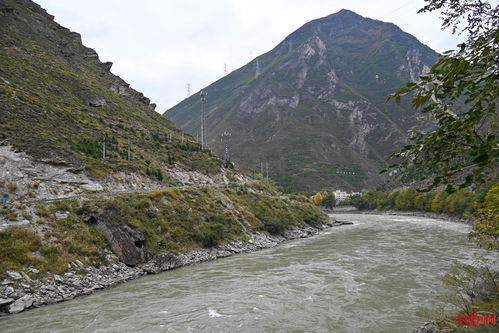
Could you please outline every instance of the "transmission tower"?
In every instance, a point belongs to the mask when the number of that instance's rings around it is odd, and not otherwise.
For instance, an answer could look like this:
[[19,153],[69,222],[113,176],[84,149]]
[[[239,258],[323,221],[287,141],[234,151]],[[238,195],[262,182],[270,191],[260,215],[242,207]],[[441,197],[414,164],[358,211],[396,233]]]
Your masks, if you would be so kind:
[[187,96],[188,98],[191,94],[191,87],[190,83],[187,83],[186,90],[187,88]]
[[227,75],[228,73],[228,68],[226,63],[224,63],[224,75]]
[[206,132],[205,126],[206,128],[205,121],[205,102],[207,94],[206,92],[202,91],[200,92],[201,102],[201,107],[202,105],[201,112],[201,149],[204,150],[204,146],[206,145]]
[[221,140],[224,144],[224,160],[225,160],[227,164],[230,160],[229,143],[231,135],[231,132],[230,132],[226,130],[226,131],[223,132],[221,136]]

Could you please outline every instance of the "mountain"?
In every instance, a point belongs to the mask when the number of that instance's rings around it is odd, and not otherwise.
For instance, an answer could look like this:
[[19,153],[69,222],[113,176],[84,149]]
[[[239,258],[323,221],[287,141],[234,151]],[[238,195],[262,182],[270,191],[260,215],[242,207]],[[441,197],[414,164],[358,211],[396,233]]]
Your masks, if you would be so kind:
[[[386,165],[385,157],[403,145],[407,139],[407,132],[416,122],[416,113],[404,102],[400,107],[385,103],[386,96],[404,85],[408,80],[414,80],[437,60],[438,54],[393,24],[366,18],[346,9],[336,13],[307,23],[287,37],[273,49],[203,89],[207,93],[205,111],[207,142],[210,148],[222,155],[227,142],[231,160],[247,170],[260,172],[268,162],[270,176],[279,184],[293,190],[347,189],[356,190],[376,187],[386,180],[377,173]],[[163,113],[166,117],[195,137],[200,131],[201,98],[196,94]]]
[[59,25],[44,9],[31,1],[3,0],[0,4],[0,158],[3,166],[0,173],[3,183],[17,183],[17,191],[10,197],[47,197],[90,190],[132,189],[158,187],[196,181],[208,181],[216,174],[220,175],[222,161],[208,150],[200,151],[200,145],[191,137],[183,133],[172,123],[154,111],[155,105],[146,97],[110,71],[112,67],[112,62],[101,62],[96,51],[83,45],[79,34]]

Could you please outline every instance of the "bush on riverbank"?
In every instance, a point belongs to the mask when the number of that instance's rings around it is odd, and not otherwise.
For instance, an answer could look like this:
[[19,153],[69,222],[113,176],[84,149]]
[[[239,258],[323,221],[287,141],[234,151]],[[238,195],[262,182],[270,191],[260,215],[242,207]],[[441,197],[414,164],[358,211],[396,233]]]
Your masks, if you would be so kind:
[[459,190],[450,194],[444,191],[420,192],[414,189],[407,189],[388,192],[381,192],[371,191],[358,195],[353,196],[349,199],[348,203],[361,210],[374,210],[372,209],[385,210],[416,211],[443,213],[462,217],[473,214],[479,206],[483,195],[473,193],[466,190]]
[[499,248],[499,185],[493,185],[486,191],[482,193],[475,193],[465,190],[459,190],[450,194],[444,191],[420,192],[414,189],[408,189],[389,192],[381,192],[371,191],[358,195],[352,196],[347,203],[354,206],[360,210],[389,210],[412,211],[443,213],[459,217],[468,217],[474,220],[473,230],[470,236],[480,246],[489,249]]

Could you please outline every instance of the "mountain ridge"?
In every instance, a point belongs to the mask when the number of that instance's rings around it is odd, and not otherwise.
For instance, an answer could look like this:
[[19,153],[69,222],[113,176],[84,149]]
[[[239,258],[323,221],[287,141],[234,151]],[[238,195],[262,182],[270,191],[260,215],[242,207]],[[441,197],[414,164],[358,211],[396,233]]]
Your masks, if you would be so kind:
[[[378,171],[386,166],[385,157],[406,142],[406,132],[416,121],[414,111],[404,102],[400,108],[385,104],[386,96],[417,77],[437,59],[438,54],[393,24],[366,18],[347,9],[307,23],[292,33],[271,50],[257,57],[249,63],[203,89],[207,93],[206,110],[208,145],[221,155],[224,147],[222,133],[231,132],[229,144],[232,160],[247,170],[259,169],[260,162],[269,163],[273,180],[289,189],[310,191],[340,188],[357,190],[379,186],[386,179],[378,175]],[[165,112],[163,115],[195,137],[199,125],[200,102],[198,96],[191,96]]]

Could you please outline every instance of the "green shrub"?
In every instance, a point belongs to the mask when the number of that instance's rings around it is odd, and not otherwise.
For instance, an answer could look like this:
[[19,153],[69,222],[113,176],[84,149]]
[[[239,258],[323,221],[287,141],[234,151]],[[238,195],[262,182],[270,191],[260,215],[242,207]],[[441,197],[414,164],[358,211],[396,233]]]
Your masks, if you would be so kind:
[[218,245],[220,241],[225,238],[225,229],[223,225],[219,223],[212,224],[203,222],[197,229],[195,236],[196,240],[204,247],[213,247]]
[[0,231],[0,275],[4,275],[5,271],[10,269],[17,270],[23,265],[33,265],[37,260],[37,259],[33,252],[40,250],[41,246],[41,238],[34,232],[26,229],[15,228]]
[[303,215],[304,213],[303,220],[304,222],[312,226],[317,226],[325,222],[321,213],[315,210],[314,211],[311,207],[307,207],[303,209]]
[[263,223],[263,229],[273,235],[283,234],[286,228],[285,224],[281,221],[277,220],[270,220]]

